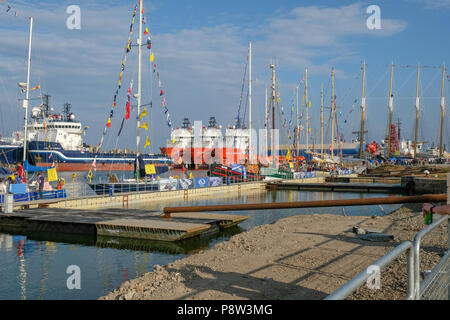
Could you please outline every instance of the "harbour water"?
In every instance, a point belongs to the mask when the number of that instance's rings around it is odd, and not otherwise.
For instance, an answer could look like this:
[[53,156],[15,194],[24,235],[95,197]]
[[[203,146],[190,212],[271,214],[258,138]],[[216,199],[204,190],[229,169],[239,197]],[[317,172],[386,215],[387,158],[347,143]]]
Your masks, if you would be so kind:
[[[52,234],[33,234],[13,235],[0,232],[0,299],[95,299],[113,290],[125,281],[132,279],[152,270],[156,264],[164,265],[200,250],[209,248],[235,234],[259,225],[271,223],[283,218],[300,214],[325,213],[342,214],[342,208],[313,208],[309,209],[296,209],[253,211],[243,211],[235,213],[249,216],[250,218],[237,227],[208,238],[192,239],[177,243],[168,243],[153,241],[141,241],[113,238],[100,238],[96,239],[59,236]],[[215,197],[185,201],[168,201],[162,204],[140,205],[140,209],[161,210],[164,206],[223,204],[265,202],[342,199],[380,197],[386,195],[376,194],[282,191],[268,191],[261,193],[252,193],[240,195],[220,195]],[[401,205],[386,205],[381,208],[379,206],[345,207],[346,215],[362,215],[367,216],[388,214]],[[70,265],[80,266],[81,276],[81,289],[68,289],[67,280],[72,275],[65,272]]]

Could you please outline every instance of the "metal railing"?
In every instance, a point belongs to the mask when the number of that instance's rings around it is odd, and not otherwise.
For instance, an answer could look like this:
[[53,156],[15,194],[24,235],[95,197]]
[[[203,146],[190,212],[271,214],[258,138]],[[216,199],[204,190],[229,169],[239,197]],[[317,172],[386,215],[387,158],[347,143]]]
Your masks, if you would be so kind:
[[449,300],[450,298],[449,284],[450,266],[450,249],[441,259],[438,263],[422,282],[420,285],[419,295],[420,299],[425,300]]
[[[405,241],[371,265],[374,266],[379,267],[380,270],[392,262],[406,251],[407,251],[407,295],[406,299],[410,300],[414,298],[414,268],[413,245],[411,241]],[[366,282],[373,273],[367,268],[326,298],[324,300],[343,300],[352,294]]]
[[[415,235],[414,240],[414,300],[421,300],[421,293],[425,292],[421,288],[429,288],[432,283],[432,279],[436,279],[436,277],[442,268],[444,267],[448,269],[448,262],[444,258],[448,259],[448,255],[450,247],[450,223],[447,224],[448,232],[449,236],[447,248],[447,252],[438,264],[422,283],[420,283],[420,248],[422,239],[437,227],[447,221],[448,221],[449,217],[447,214],[435,222],[425,228]],[[446,284],[448,292],[448,276],[447,278]]]

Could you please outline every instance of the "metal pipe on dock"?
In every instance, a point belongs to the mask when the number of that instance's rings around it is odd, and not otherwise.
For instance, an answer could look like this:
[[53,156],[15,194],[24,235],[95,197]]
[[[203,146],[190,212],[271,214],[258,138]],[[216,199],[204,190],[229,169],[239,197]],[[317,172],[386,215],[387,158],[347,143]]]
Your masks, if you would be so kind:
[[428,194],[430,195],[410,196],[398,196],[363,199],[352,199],[330,200],[309,201],[289,202],[267,203],[241,204],[221,205],[174,207],[165,207],[163,211],[164,213],[164,218],[170,219],[170,213],[191,212],[224,211],[264,210],[273,209],[305,208],[324,207],[356,206],[367,205],[394,204],[415,203],[438,202],[447,202],[447,194]]

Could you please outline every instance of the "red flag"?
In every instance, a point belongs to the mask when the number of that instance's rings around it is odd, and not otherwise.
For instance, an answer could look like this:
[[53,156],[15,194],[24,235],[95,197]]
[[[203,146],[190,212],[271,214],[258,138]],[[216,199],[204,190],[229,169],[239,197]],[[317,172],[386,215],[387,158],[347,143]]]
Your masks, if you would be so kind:
[[162,89],[161,90],[160,95],[161,97],[164,93]]
[[126,109],[126,113],[125,118],[127,121],[130,117],[130,102],[127,102]]

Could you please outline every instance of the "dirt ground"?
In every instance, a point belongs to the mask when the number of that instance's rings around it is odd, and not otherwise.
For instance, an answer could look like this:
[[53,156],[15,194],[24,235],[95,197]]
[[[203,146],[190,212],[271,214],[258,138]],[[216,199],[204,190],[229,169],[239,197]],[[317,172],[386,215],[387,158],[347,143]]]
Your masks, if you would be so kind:
[[[281,219],[275,223],[256,227],[248,231],[236,235],[210,249],[205,250],[165,266],[155,266],[154,270],[136,279],[123,283],[121,287],[100,299],[138,300],[143,299],[206,299],[210,300],[241,299],[260,300],[317,299],[323,299],[403,241],[412,239],[417,232],[424,228],[420,205],[406,205],[391,214],[383,217],[349,217],[319,214],[303,215]],[[392,264],[381,270],[381,290],[368,290],[365,285],[352,295],[349,299],[403,299],[406,295],[406,255],[404,254]],[[432,269],[446,250],[447,240],[447,226],[443,225],[424,239],[422,246],[425,250],[421,253],[421,272]],[[351,230],[356,225],[366,228],[377,230],[394,235],[394,240],[387,242],[372,242],[359,239]]]

